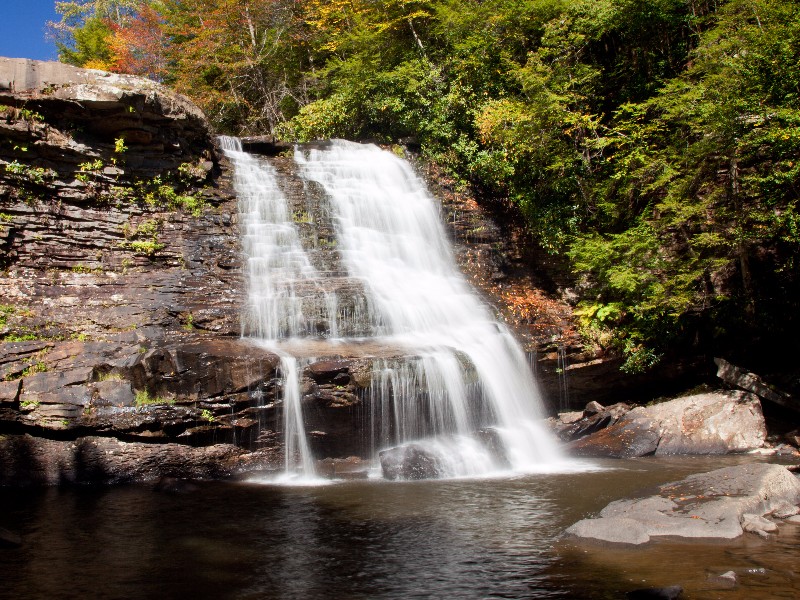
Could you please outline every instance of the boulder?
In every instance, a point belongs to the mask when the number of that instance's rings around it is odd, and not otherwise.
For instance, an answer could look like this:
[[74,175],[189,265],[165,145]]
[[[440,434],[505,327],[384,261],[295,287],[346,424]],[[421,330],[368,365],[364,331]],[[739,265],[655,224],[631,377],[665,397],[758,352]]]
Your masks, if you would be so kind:
[[625,414],[614,424],[571,443],[569,449],[578,456],[631,457],[652,454],[660,455],[679,454],[721,454],[746,451],[761,447],[766,439],[766,427],[758,398],[752,394],[740,391],[725,391],[694,395],[650,406],[634,408]]
[[749,513],[744,513],[741,518],[741,523],[743,531],[754,533],[765,536],[769,533],[775,532],[778,528],[776,524],[760,515]]
[[557,419],[550,419],[550,426],[559,438],[565,441],[572,441],[606,428],[618,422],[620,418],[629,412],[631,408],[628,404],[620,403],[605,407],[596,402],[590,402],[584,410],[585,411],[561,413]]
[[575,455],[582,456],[620,458],[626,458],[650,455],[655,453],[658,448],[662,435],[661,429],[654,423],[644,419],[637,420],[627,420],[615,424],[582,438],[568,445],[569,451]]
[[800,413],[800,402],[783,392],[774,389],[769,386],[756,374],[740,368],[721,358],[715,358],[714,361],[718,368],[717,376],[727,384],[755,394],[761,398]]
[[379,454],[383,477],[390,480],[417,480],[437,478],[442,474],[441,459],[428,449],[419,444],[412,443],[382,451]]
[[735,587],[738,581],[737,574],[733,571],[728,571],[718,575],[709,575],[706,580],[711,584],[720,589],[730,589]]
[[796,505],[800,500],[800,480],[781,465],[755,463],[719,469],[711,472],[693,475],[681,481],[661,485],[657,495],[629,500],[620,500],[611,503],[602,510],[599,517],[580,521],[568,528],[564,535],[569,538],[635,545],[646,543],[654,537],[670,536],[683,538],[732,539],[741,535],[745,530],[766,532],[773,529],[776,524],[762,517],[787,504]]

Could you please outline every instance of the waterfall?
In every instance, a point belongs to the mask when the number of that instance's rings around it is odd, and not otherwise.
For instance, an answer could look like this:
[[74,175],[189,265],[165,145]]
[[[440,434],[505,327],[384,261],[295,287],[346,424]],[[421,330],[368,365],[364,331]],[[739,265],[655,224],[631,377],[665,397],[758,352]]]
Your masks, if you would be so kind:
[[308,478],[314,478],[314,465],[303,422],[297,359],[285,353],[276,345],[279,339],[315,334],[315,328],[304,313],[303,297],[296,293],[297,286],[318,280],[318,275],[302,246],[288,203],[278,184],[274,168],[243,151],[240,139],[222,136],[220,140],[221,147],[234,166],[234,185],[238,198],[248,286],[248,301],[242,325],[242,332],[279,355],[284,383],[282,396],[285,457],[285,473],[290,474],[296,471]]
[[287,471],[291,470],[297,455],[301,472],[313,476],[313,463],[303,424],[299,379],[300,363],[292,354],[292,343],[313,339],[317,355],[347,355],[348,340],[339,337],[356,337],[363,348],[366,337],[372,347],[401,348],[400,356],[373,359],[371,384],[366,391],[374,451],[410,443],[436,457],[440,476],[476,475],[509,468],[519,471],[545,470],[560,462],[556,444],[541,425],[541,401],[525,355],[511,333],[495,317],[458,270],[435,201],[407,162],[374,146],[334,140],[321,149],[295,150],[294,160],[306,185],[324,191],[323,206],[336,238],[326,248],[335,246],[336,266],[325,271],[313,267],[308,240],[302,240],[273,166],[242,152],[239,142],[228,137],[221,142],[236,171],[234,181],[239,200],[244,252],[247,260],[248,302],[242,330],[279,354],[284,378],[283,412]]
[[391,401],[393,409],[381,408],[382,415],[395,414],[393,425],[387,417],[382,425],[382,443],[387,443],[386,432],[390,425],[396,442],[424,439],[472,439],[481,428],[492,427],[502,439],[507,461],[516,470],[534,469],[557,462],[559,457],[555,444],[539,424],[541,400],[522,349],[505,326],[497,322],[491,312],[458,271],[435,202],[407,162],[375,146],[335,140],[326,148],[294,152],[304,177],[321,185],[330,199],[342,261],[350,274],[361,281],[366,291],[374,336],[385,336],[420,358],[414,364],[393,369],[384,364],[374,370],[381,404]]

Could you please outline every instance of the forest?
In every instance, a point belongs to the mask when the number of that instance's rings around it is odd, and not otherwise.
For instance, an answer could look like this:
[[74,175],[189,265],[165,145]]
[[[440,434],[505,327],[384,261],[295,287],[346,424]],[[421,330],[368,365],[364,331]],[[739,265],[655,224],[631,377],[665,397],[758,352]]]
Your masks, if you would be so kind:
[[435,161],[476,194],[513,205],[539,245],[571,269],[579,299],[576,310],[586,342],[625,354],[624,371],[641,372],[678,353],[720,354],[758,366],[758,360],[770,360],[799,333],[800,187],[800,4],[788,0],[75,0],[56,3],[61,20],[50,24],[62,60],[73,65],[148,76],[189,96],[204,110],[217,133],[270,135],[291,142],[336,137],[394,143],[413,140],[427,160]]

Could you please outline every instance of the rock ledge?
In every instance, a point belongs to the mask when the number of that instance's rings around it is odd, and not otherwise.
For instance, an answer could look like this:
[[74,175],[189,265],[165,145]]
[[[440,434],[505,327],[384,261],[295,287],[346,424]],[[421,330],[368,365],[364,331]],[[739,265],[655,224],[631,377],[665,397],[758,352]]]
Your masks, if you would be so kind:
[[[734,539],[745,531],[764,532],[776,529],[774,522],[762,517],[800,503],[800,480],[783,466],[757,463],[724,468],[707,473],[692,475],[681,481],[666,484],[660,487],[657,495],[637,499],[614,501],[602,510],[599,518],[580,520],[565,531],[565,537],[604,542],[638,545],[648,542],[654,537],[666,537],[716,539]],[[764,520],[768,525],[757,527]]]

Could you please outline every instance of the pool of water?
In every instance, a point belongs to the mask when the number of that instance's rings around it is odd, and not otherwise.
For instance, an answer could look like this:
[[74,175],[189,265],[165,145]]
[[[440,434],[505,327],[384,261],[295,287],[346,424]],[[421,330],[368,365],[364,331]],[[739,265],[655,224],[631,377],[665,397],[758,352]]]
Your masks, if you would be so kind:
[[[686,588],[684,598],[800,598],[800,526],[786,524],[768,541],[749,534],[731,543],[657,543],[634,549],[576,545],[557,539],[563,528],[602,509],[609,502],[688,475],[756,458],[749,457],[681,458],[593,462],[595,468],[581,472],[486,479],[413,482],[358,481],[299,487],[241,482],[204,482],[182,493],[158,492],[151,486],[30,490],[0,490],[0,526],[22,535],[22,547],[0,550],[0,598],[202,598],[271,599],[532,598],[620,598],[635,588],[678,584]],[[738,572],[739,584],[735,589],[721,589],[707,578],[731,570]]]

